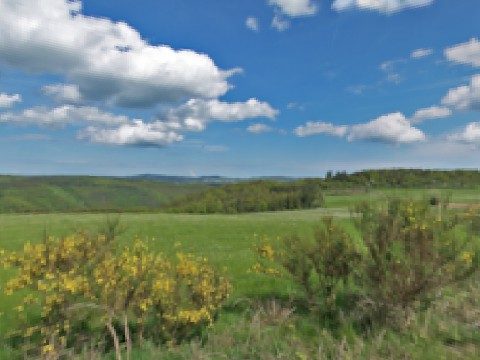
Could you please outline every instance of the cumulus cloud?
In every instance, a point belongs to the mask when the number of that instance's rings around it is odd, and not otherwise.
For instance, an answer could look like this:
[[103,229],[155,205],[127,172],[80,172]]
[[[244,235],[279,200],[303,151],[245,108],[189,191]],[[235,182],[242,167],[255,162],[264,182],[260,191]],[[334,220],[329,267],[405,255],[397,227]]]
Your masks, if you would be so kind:
[[480,144],[480,122],[473,122],[466,125],[466,127],[462,131],[449,135],[447,139],[454,142],[458,142],[472,144]]
[[253,98],[243,102],[224,102],[217,100],[210,100],[192,99],[177,108],[170,108],[160,113],[158,117],[162,120],[178,130],[199,131],[203,130],[208,122],[213,121],[233,122],[240,121],[247,119],[262,117],[273,119],[277,116],[278,110],[271,107],[268,103]]
[[455,88],[449,90],[447,94],[442,100],[442,104],[448,106],[454,107],[458,110],[480,110],[480,74],[472,76],[472,77],[469,85],[466,85]]
[[113,114],[108,112],[104,112],[95,107],[78,107],[71,105],[64,105],[56,108],[48,108],[43,106],[26,109],[19,113],[11,113],[11,112],[0,114],[0,123],[5,122],[21,124],[31,124],[46,127],[61,128],[69,124],[78,123],[91,123],[100,124],[104,126],[115,126],[126,123],[130,120],[127,116]]
[[175,102],[190,98],[216,98],[226,93],[230,87],[227,79],[239,69],[225,71],[218,68],[209,56],[189,50],[176,50],[164,45],[152,45],[142,38],[137,31],[125,23],[111,21],[107,19],[85,16],[81,13],[82,1],[50,0],[18,0],[16,1],[0,1],[0,61],[24,71],[39,73],[51,73],[65,76],[69,82],[76,85],[81,96],[87,100],[106,100],[115,105],[126,107],[147,107],[162,103]]
[[52,84],[54,85],[49,85],[42,87],[42,92],[47,95],[52,97],[56,102],[68,104],[77,104],[82,102],[82,97],[79,90],[78,86],[70,84]]
[[98,128],[94,126],[90,126],[78,133],[77,137],[81,140],[86,140],[95,143],[114,145],[149,146],[163,147],[175,142],[183,140],[183,136],[171,130],[168,130],[163,123],[159,122],[149,123],[145,123],[141,120],[135,120],[128,124],[124,124],[117,128],[113,129]]
[[441,106],[432,106],[427,108],[423,108],[416,111],[410,120],[413,123],[419,123],[430,119],[443,118],[451,116],[453,112],[449,108]]
[[254,134],[259,134],[268,132],[272,132],[274,129],[271,127],[265,124],[257,123],[258,124],[253,124],[247,127],[247,131]]
[[350,127],[347,139],[350,141],[360,140],[369,141],[375,141],[387,143],[408,143],[426,140],[425,134],[420,130],[412,126],[403,114],[397,112],[381,116],[378,118],[367,123],[354,125]]
[[364,10],[373,10],[377,11],[381,13],[390,14],[409,8],[413,8],[427,6],[433,3],[435,0],[335,0],[332,4],[332,9],[338,11],[342,11],[350,9],[356,8]]
[[277,7],[281,12],[281,13],[290,17],[309,16],[316,14],[318,7],[312,0],[269,0],[269,4]]
[[203,131],[210,121],[223,121],[227,122],[240,121],[251,118],[264,117],[272,119],[277,115],[278,111],[272,108],[269,104],[253,99],[243,102],[228,103],[217,100],[208,100],[192,99],[177,108],[170,108],[158,114],[159,119],[149,122],[137,119],[128,121],[115,128],[104,128],[96,126],[91,126],[79,132],[78,138],[96,143],[119,145],[146,146],[156,146],[163,147],[175,142],[184,140],[182,133]]
[[7,93],[0,93],[0,108],[7,108],[12,107],[15,103],[23,101],[22,100],[21,95],[19,94],[8,95]]
[[294,134],[299,137],[303,137],[318,134],[326,134],[339,137],[347,136],[347,141],[372,141],[388,143],[408,143],[426,140],[425,134],[420,130],[412,126],[409,120],[402,114],[397,112],[381,116],[376,119],[366,123],[362,123],[350,126],[342,125],[338,126],[330,123],[320,122],[308,122],[304,125],[298,127],[294,130]]
[[259,26],[257,18],[251,16],[247,18],[245,24],[247,28],[253,31],[258,32],[259,30]]
[[98,143],[122,145],[155,146],[164,146],[184,139],[182,133],[203,131],[211,120],[230,122],[260,117],[274,119],[278,112],[267,103],[252,98],[245,102],[237,102],[229,103],[216,100],[207,100],[193,99],[176,108],[169,108],[162,113],[160,118],[147,122],[140,119],[132,119],[123,115],[118,115],[103,111],[95,107],[69,105],[64,105],[53,108],[42,106],[24,110],[18,113],[11,112],[0,114],[0,123],[30,124],[57,129],[74,124],[90,126],[79,132],[78,138]]
[[425,49],[421,48],[423,49],[417,49],[411,52],[410,56],[413,60],[414,59],[422,58],[430,55],[434,52],[433,51],[432,49]]
[[459,44],[449,48],[446,48],[444,52],[447,59],[454,62],[464,64],[468,64],[476,67],[480,67],[480,43],[477,38],[472,38],[467,42]]
[[299,137],[304,137],[313,135],[318,134],[326,134],[339,137],[343,137],[347,132],[349,126],[336,126],[330,123],[322,122],[313,122],[309,121],[304,125],[298,127],[294,130],[294,134]]

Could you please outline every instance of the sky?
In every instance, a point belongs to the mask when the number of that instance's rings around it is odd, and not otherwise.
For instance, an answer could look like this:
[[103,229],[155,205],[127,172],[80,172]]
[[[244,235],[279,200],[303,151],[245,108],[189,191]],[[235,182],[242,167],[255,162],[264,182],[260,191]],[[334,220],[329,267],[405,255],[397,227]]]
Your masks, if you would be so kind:
[[193,176],[216,175],[236,177],[281,176],[307,177],[324,176],[326,171],[352,171],[381,168],[480,168],[480,1],[476,0],[147,0],[0,0],[0,173],[31,175],[93,175],[124,176],[140,174],[159,174]]

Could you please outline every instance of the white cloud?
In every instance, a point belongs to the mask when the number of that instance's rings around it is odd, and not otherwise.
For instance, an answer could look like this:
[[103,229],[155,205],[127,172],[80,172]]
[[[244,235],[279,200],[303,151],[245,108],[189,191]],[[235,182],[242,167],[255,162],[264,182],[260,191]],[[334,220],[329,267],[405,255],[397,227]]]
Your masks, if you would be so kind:
[[163,147],[175,142],[183,140],[183,136],[171,130],[167,130],[164,124],[159,122],[149,123],[145,123],[140,120],[135,120],[131,123],[122,125],[115,129],[104,129],[91,126],[79,132],[77,136],[79,140],[86,140],[95,143],[114,145],[149,146],[156,146]]
[[24,110],[18,114],[11,112],[0,114],[0,121],[5,123],[30,124],[58,129],[68,125],[76,124],[83,125],[92,125],[79,132],[79,138],[89,140],[93,142],[111,144],[166,146],[170,143],[183,140],[183,132],[196,132],[205,130],[207,123],[214,120],[229,122],[259,117],[274,118],[279,113],[267,103],[252,99],[245,102],[228,103],[215,100],[207,100],[193,99],[179,107],[165,110],[161,118],[148,122],[138,119],[132,119],[123,115],[118,115],[103,111],[95,107],[67,105],[60,106],[55,108],[49,108],[42,106]]
[[280,32],[285,30],[289,28],[290,27],[290,23],[289,21],[282,18],[280,14],[277,13],[272,20],[271,26]]
[[245,24],[247,28],[253,31],[258,32],[259,30],[259,26],[257,18],[251,16],[246,19],[246,23]]
[[307,122],[305,125],[297,127],[294,131],[294,134],[299,137],[311,136],[312,135],[325,133],[326,134],[339,137],[343,137],[347,132],[349,126],[336,126],[330,123],[320,122]]
[[101,124],[105,126],[115,126],[126,123],[131,120],[126,116],[118,115],[102,111],[94,107],[78,107],[70,105],[64,105],[53,109],[42,106],[26,109],[19,113],[11,113],[11,112],[0,114],[0,122],[8,122],[20,124],[32,124],[46,127],[61,128],[68,124],[79,123],[92,123]]
[[5,93],[0,93],[0,108],[7,108],[12,107],[15,103],[23,101],[22,100],[21,95],[17,94],[9,95]]
[[262,117],[273,119],[277,116],[278,110],[273,109],[267,102],[261,102],[253,98],[243,102],[236,102],[230,103],[217,100],[208,100],[192,99],[179,107],[166,110],[159,114],[159,118],[178,130],[199,131],[203,130],[208,122],[215,120],[219,121],[230,122],[241,121],[247,119]]
[[416,111],[410,120],[413,123],[419,123],[430,119],[443,118],[451,116],[453,112],[449,108],[440,106],[432,106],[427,108],[423,108]]
[[449,90],[447,94],[442,100],[442,104],[456,108],[458,110],[480,110],[480,74],[472,76],[472,77],[469,85],[466,85],[455,88]]
[[350,126],[348,138],[349,141],[361,140],[383,142],[388,143],[408,143],[426,140],[425,134],[420,130],[412,126],[403,114],[397,112],[381,116],[378,118],[367,123]]
[[413,8],[427,6],[434,2],[434,0],[335,0],[332,5],[332,9],[338,11],[342,11],[354,8],[365,10],[374,10],[383,13],[387,14],[391,14],[408,8]]
[[476,67],[480,67],[480,43],[477,38],[473,38],[467,42],[459,44],[449,48],[446,48],[444,52],[447,59],[451,61],[464,64],[468,64]]
[[310,16],[316,14],[318,7],[312,0],[269,0],[269,4],[278,7],[283,14],[292,17],[306,16]]
[[425,49],[421,48],[423,49],[417,49],[413,51],[412,52],[410,56],[412,59],[416,59],[425,57],[430,55],[434,52],[433,51],[432,49]]
[[43,86],[42,91],[43,93],[54,98],[56,102],[62,103],[77,104],[82,102],[82,97],[80,93],[79,89],[77,85],[67,84],[55,84],[51,85]]
[[457,133],[452,134],[447,137],[448,140],[455,142],[474,144],[480,144],[480,122],[473,122],[466,125],[466,127],[461,131]]
[[265,124],[257,123],[258,124],[253,124],[247,127],[247,131],[254,134],[259,134],[268,132],[272,132],[274,129],[271,127]]
[[65,76],[70,83],[77,85],[80,93],[87,100],[107,100],[116,105],[128,107],[147,107],[161,103],[176,102],[189,98],[216,98],[226,93],[230,87],[227,79],[239,69],[223,71],[217,67],[209,56],[189,50],[176,50],[164,45],[150,45],[135,29],[122,22],[113,22],[108,19],[84,16],[81,12],[82,1],[50,0],[18,0],[0,2],[0,61],[8,64],[17,69],[37,73],[51,73]]

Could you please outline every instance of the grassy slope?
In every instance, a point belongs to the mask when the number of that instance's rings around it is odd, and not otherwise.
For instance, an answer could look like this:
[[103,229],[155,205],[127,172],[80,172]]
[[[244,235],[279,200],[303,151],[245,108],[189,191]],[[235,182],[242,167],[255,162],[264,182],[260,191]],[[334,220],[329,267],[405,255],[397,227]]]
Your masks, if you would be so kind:
[[67,212],[111,210],[120,211],[141,211],[158,209],[166,203],[179,196],[198,191],[204,188],[204,185],[181,184],[183,185],[147,180],[92,177],[32,177],[0,176],[0,213],[31,212]]

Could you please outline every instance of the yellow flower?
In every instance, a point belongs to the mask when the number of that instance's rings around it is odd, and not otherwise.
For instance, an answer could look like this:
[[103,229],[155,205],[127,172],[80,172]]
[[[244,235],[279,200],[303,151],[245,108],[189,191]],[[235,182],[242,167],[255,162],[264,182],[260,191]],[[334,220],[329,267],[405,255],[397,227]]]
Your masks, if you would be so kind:
[[461,258],[465,263],[470,264],[472,263],[472,259],[474,254],[471,252],[464,251],[461,257]]
[[54,350],[54,348],[52,344],[47,344],[42,347],[42,352],[43,354],[47,354],[53,352]]

